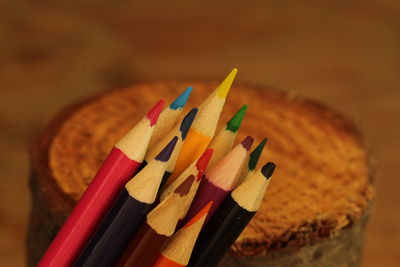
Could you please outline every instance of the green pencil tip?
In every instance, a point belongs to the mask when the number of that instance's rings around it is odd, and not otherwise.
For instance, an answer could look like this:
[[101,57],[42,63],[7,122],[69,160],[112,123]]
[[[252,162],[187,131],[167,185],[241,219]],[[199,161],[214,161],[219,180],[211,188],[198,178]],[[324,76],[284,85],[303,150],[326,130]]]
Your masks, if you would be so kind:
[[262,153],[262,152],[267,141],[267,138],[264,138],[256,148],[250,153],[248,165],[248,169],[250,170],[254,170]]
[[226,129],[234,133],[236,133],[240,127],[241,124],[244,116],[246,112],[248,105],[243,105],[239,111],[229,120],[226,126]]

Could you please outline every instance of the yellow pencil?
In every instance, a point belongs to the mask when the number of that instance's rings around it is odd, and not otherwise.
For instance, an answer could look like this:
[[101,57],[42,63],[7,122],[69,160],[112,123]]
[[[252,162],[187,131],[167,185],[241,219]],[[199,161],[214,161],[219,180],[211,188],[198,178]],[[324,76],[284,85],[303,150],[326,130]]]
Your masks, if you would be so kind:
[[167,183],[169,184],[175,180],[185,169],[205,151],[214,136],[220,115],[224,105],[226,98],[237,72],[235,67],[222,82],[206,100],[200,106],[196,117],[189,131],[176,164],[175,169]]

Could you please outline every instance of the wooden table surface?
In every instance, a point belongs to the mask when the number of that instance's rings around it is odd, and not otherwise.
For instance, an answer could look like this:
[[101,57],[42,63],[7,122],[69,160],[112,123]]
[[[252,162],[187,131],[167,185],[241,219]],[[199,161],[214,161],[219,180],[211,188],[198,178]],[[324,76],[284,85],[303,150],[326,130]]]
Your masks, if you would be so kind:
[[400,119],[400,2],[388,0],[342,1],[261,1],[158,1],[161,6],[156,6],[150,1],[71,1],[0,1],[0,252],[0,266],[24,266],[24,238],[30,199],[27,184],[29,166],[27,148],[32,139],[40,133],[48,122],[60,109],[77,100],[137,81],[164,78],[220,79],[234,66],[239,67],[238,81],[270,85],[315,99],[327,104],[355,119],[365,134],[376,171],[377,199],[366,242],[364,266],[400,266],[400,198],[399,183]]

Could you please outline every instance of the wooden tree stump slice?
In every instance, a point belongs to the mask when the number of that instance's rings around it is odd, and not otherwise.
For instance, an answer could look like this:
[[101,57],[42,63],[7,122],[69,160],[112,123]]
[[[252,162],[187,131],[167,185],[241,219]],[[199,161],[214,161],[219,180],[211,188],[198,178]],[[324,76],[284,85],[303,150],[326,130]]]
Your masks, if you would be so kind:
[[[356,266],[360,264],[364,230],[373,197],[373,189],[367,154],[360,132],[350,120],[319,104],[270,89],[239,85],[232,88],[220,120],[220,126],[245,103],[250,105],[237,140],[252,134],[258,143],[266,136],[269,140],[260,162],[274,161],[278,166],[261,208],[226,256],[220,266]],[[122,136],[144,115],[146,110],[161,97],[171,101],[189,84],[194,88],[189,104],[195,106],[201,103],[218,84],[210,82],[149,82],[134,85],[128,88],[112,91],[66,109],[56,117],[31,150],[31,173],[30,184],[32,192],[32,210],[30,218],[27,245],[29,266],[34,266],[85,189],[115,142]]]

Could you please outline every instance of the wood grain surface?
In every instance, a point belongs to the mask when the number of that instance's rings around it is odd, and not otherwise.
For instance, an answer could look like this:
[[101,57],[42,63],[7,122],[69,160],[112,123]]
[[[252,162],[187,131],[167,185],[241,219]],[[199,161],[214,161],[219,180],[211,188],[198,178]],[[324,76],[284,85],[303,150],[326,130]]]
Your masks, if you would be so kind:
[[377,199],[368,235],[364,257],[365,266],[399,266],[400,216],[398,212],[400,207],[398,154],[400,150],[398,118],[400,114],[399,38],[400,4],[391,0],[341,1],[253,1],[249,4],[238,1],[205,1],[197,2],[169,1],[157,6],[148,1],[121,1],[115,2],[45,1],[37,2],[16,0],[12,1],[0,1],[0,102],[0,176],[0,266],[22,266],[24,262],[24,239],[30,200],[27,187],[28,159],[26,148],[32,139],[40,133],[52,116],[64,106],[83,98],[137,81],[166,78],[220,79],[233,65],[239,68],[238,80],[277,87],[321,101],[354,118],[365,132],[377,170]]
[[[274,175],[273,182],[258,212],[233,246],[233,252],[240,256],[258,256],[287,247],[303,247],[337,235],[344,229],[358,225],[369,209],[374,198],[368,156],[360,133],[351,121],[320,104],[276,90],[246,85],[236,85],[232,88],[220,120],[220,127],[245,103],[250,106],[238,135],[237,143],[249,134],[258,142],[267,136],[270,140],[266,152],[260,157],[260,166],[269,160],[275,162],[278,167]],[[158,100],[161,94],[170,101],[190,84],[195,89],[190,98],[189,106],[199,106],[219,83],[207,82],[173,82],[155,81],[140,83],[101,95],[76,108],[66,117],[63,112],[53,120],[51,125],[32,150],[32,193],[35,204],[31,224],[29,246],[31,261],[43,253],[59,225],[53,223],[61,221],[66,217],[93,177],[104,159],[113,146],[141,117],[144,110]],[[40,206],[36,200],[42,200]]]

